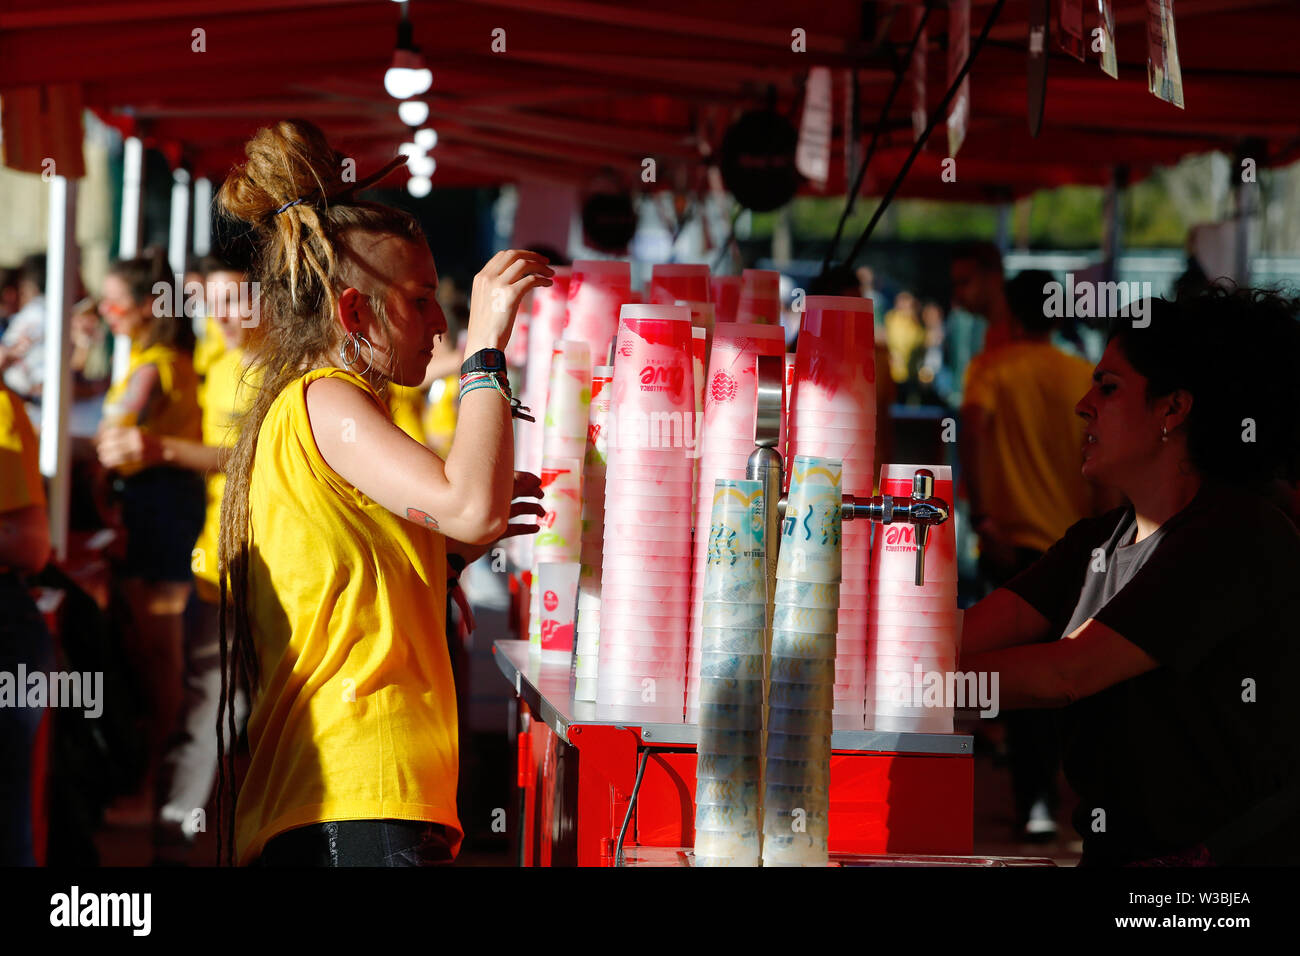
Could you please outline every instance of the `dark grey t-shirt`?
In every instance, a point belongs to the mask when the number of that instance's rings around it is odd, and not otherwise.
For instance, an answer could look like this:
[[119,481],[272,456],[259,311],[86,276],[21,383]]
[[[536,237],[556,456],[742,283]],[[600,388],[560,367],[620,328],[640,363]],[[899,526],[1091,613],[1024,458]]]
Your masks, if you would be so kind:
[[[1161,666],[1066,707],[1062,716],[1063,759],[1068,778],[1081,801],[1074,821],[1092,861],[1126,862],[1177,853],[1198,845],[1248,814],[1257,803],[1300,779],[1300,746],[1294,727],[1296,674],[1300,672],[1300,534],[1282,512],[1264,500],[1206,486],[1189,505],[1146,540],[1132,545],[1136,525],[1130,508],[1077,523],[1044,557],[1006,585],[1051,620],[1054,639],[1068,635],[1092,617],[1149,653]],[[1258,845],[1233,851],[1241,862],[1300,862],[1300,807],[1291,820]]]

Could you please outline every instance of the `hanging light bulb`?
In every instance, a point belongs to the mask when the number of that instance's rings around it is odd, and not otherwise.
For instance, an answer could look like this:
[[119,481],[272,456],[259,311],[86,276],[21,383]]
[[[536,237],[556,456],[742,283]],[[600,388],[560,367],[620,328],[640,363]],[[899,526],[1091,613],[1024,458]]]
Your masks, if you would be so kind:
[[426,155],[422,154],[417,156],[412,156],[408,159],[407,168],[413,177],[431,177],[436,167],[434,160]]
[[424,128],[416,131],[414,135],[414,143],[422,149],[426,151],[432,150],[436,146],[438,139],[436,131],[431,128]]
[[425,176],[414,176],[409,179],[407,185],[408,191],[414,198],[422,198],[426,196],[431,192],[432,186],[431,180]]
[[421,100],[407,100],[399,104],[398,111],[399,117],[403,123],[409,127],[419,127],[428,119],[429,111],[428,104]]
[[406,100],[426,93],[432,86],[432,75],[413,40],[413,30],[408,18],[406,3],[402,7],[402,17],[398,26],[398,37],[391,66],[384,75],[385,90],[393,97],[399,100]]

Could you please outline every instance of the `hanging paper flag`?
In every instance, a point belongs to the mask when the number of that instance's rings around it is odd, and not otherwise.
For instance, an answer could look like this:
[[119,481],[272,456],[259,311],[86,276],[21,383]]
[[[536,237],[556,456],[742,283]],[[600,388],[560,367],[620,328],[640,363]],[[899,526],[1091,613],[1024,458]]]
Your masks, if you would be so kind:
[[[926,98],[927,42],[927,29],[922,29],[919,35],[908,67],[907,84],[911,94],[911,112],[914,140],[920,139],[928,121]],[[909,29],[911,35],[916,35],[925,11],[922,6],[911,6],[911,21]]]
[[[949,27],[948,84],[950,88],[969,56],[970,42],[970,0],[949,0]],[[947,119],[949,157],[955,157],[965,139],[969,120],[969,72],[963,79],[957,93],[951,103]]]
[[1176,39],[1173,10],[1173,0],[1147,0],[1148,72],[1149,91],[1159,98],[1180,108],[1184,108],[1183,88]]
[[1066,52],[1081,62],[1084,61],[1083,0],[1059,0],[1058,17],[1057,43]]
[[811,69],[806,80],[802,115],[795,159],[796,170],[821,189],[825,188],[829,175],[832,117],[832,78],[830,68],[818,66]]
[[1027,118],[1031,136],[1036,137],[1040,132],[1044,110],[1049,58],[1047,54],[1046,41],[1051,8],[1051,0],[1031,0],[1029,6],[1027,80],[1028,111]]
[[1113,78],[1118,78],[1118,68],[1114,42],[1115,34],[1113,6],[1112,0],[1097,0],[1098,5],[1099,25],[1094,31],[1094,51],[1099,53],[1101,70]]

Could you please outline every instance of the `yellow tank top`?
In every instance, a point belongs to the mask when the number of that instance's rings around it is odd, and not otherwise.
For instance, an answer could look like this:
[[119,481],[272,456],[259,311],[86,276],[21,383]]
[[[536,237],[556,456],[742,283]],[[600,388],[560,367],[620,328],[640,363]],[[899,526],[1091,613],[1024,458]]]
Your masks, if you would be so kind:
[[[103,419],[105,425],[136,426],[155,435],[176,437],[194,441],[202,439],[201,415],[197,397],[198,381],[189,357],[176,349],[158,342],[143,350],[132,343],[127,374],[109,389],[104,398]],[[158,370],[162,401],[150,408],[147,418],[141,421],[136,413],[127,411],[122,407],[131,379],[140,368],[151,364]],[[129,475],[141,471],[141,466],[136,464],[117,468],[118,474]]]
[[[202,413],[202,441],[207,446],[233,446],[237,438],[237,430],[233,427],[237,417],[245,411],[253,396],[252,390],[243,384],[245,354],[243,349],[233,349],[224,353],[211,364],[201,393]],[[192,561],[197,593],[200,598],[211,603],[219,601],[218,578],[218,553],[221,503],[224,494],[225,474],[215,470],[206,476],[206,502],[205,523],[195,544]]]
[[37,437],[21,399],[4,385],[0,383],[0,513],[33,506],[43,507],[46,503],[43,481],[39,467],[39,445]]
[[463,837],[456,810],[458,744],[455,690],[445,636],[446,558],[444,538],[391,513],[340,477],[321,457],[309,425],[305,394],[309,382],[328,376],[349,382],[383,404],[361,377],[340,368],[313,369],[284,389],[272,405],[260,429],[250,487],[250,615],[261,674],[247,730],[252,758],[236,804],[236,843],[240,863],[254,861],[268,839],[293,827],[336,820],[388,818],[441,823],[451,829],[456,853]]
[[424,445],[426,438],[421,414],[425,404],[425,392],[420,388],[390,384],[388,388],[388,404],[394,423],[413,439]]
[[215,318],[208,316],[202,337],[195,345],[193,361],[194,369],[199,377],[205,378],[214,364],[227,350],[226,341]]

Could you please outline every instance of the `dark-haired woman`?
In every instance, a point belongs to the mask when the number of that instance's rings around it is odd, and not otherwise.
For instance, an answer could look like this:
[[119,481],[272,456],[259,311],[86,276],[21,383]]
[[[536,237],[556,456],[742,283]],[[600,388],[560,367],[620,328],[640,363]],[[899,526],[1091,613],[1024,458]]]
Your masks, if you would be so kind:
[[[234,842],[240,864],[425,866],[452,860],[463,837],[456,804],[458,753],[456,702],[445,632],[449,556],[472,560],[506,532],[511,516],[543,513],[539,504],[511,499],[541,495],[536,475],[517,479],[513,470],[512,413],[503,374],[469,368],[462,377],[460,421],[446,462],[397,427],[383,395],[390,385],[418,386],[447,323],[435,297],[439,276],[418,223],[405,212],[354,198],[396,164],[358,182],[342,182],[343,158],[309,122],[285,121],[258,132],[246,146],[247,162],[228,177],[218,199],[225,212],[250,224],[259,250],[254,278],[261,286],[260,321],[248,346],[257,390],[227,466],[220,546],[223,619],[229,586],[235,668],[253,693],[248,729],[250,761],[234,810]],[[495,255],[475,280],[466,359],[498,369],[521,297],[553,274],[542,257],[520,250]],[[517,523],[511,531],[536,531],[536,524]]]
[[1295,676],[1300,665],[1300,533],[1264,493],[1268,482],[1300,475],[1300,333],[1296,304],[1265,293],[1216,291],[1174,304],[1154,299],[1145,315],[1118,323],[1077,411],[1086,420],[1083,475],[1121,491],[1131,505],[1076,524],[1040,561],[966,613],[961,669],[998,673],[1002,708],[1064,707],[1063,754],[1067,777],[1080,799],[1074,823],[1083,839],[1085,865],[1184,865],[1300,861],[1300,746],[1291,727]]
[[114,334],[128,336],[131,343],[128,372],[106,392],[97,449],[101,464],[110,471],[126,538],[125,559],[118,571],[133,620],[130,648],[149,693],[149,778],[154,778],[167,738],[176,723],[183,695],[183,613],[192,585],[192,551],[204,520],[204,485],[202,475],[148,453],[170,437],[196,443],[202,440],[196,378],[188,355],[174,346],[176,320],[163,309],[155,310],[155,284],[166,279],[158,265],[143,258],[115,263],[105,278],[100,310]]

